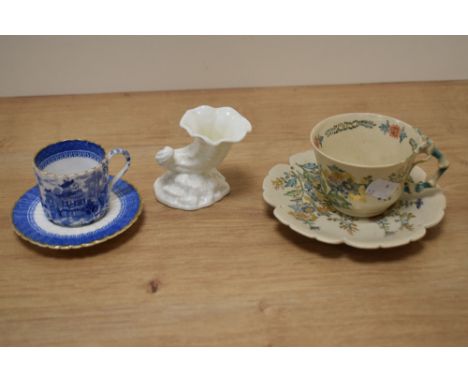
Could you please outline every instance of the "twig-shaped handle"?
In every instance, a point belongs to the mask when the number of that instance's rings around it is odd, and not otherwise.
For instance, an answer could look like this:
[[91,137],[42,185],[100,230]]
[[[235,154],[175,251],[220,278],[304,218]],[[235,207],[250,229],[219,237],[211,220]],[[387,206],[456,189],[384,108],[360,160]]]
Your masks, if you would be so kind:
[[115,175],[109,185],[109,190],[111,191],[118,180],[122,178],[122,176],[126,173],[130,166],[131,160],[130,154],[129,153],[126,149],[120,148],[115,148],[110,151],[107,155],[107,159],[109,162],[113,156],[120,154],[124,156],[126,161],[123,168]]
[[413,168],[416,164],[428,161],[432,157],[436,158],[438,162],[438,168],[436,172],[431,176],[424,181],[422,181],[415,183],[406,183],[405,191],[411,193],[418,193],[426,189],[435,188],[440,177],[442,176],[449,166],[449,162],[446,158],[444,154],[435,146],[432,140],[420,133],[424,140],[424,144],[420,146],[419,153],[425,153],[426,157],[413,163]]

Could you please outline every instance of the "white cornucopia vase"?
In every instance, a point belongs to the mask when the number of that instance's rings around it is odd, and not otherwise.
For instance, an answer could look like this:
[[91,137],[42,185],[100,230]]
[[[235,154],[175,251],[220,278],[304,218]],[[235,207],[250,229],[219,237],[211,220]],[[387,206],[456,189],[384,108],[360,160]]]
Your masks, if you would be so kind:
[[234,109],[230,107],[214,108],[210,106],[203,105],[185,112],[180,122],[180,126],[186,130],[193,139],[192,143],[182,148],[176,149],[166,146],[158,152],[155,157],[157,163],[168,170],[154,182],[154,191],[157,199],[162,203],[174,208],[186,210],[194,210],[209,206],[223,198],[231,190],[224,177],[216,168],[226,156],[232,144],[242,141],[248,132],[252,130],[250,122]]

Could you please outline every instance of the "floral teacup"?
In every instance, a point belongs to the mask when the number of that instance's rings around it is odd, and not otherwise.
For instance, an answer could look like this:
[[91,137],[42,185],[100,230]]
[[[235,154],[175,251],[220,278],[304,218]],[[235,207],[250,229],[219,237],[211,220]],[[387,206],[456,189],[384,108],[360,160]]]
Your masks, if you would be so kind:
[[[106,156],[105,150],[99,145],[88,141],[78,140],[69,140],[52,144],[39,151],[34,159],[34,169],[40,193],[41,203],[46,217],[52,222],[59,225],[73,227],[89,224],[103,217],[107,213],[109,202],[109,192],[113,186],[124,174],[128,170],[130,163],[130,156],[127,150],[119,148],[111,150]],[[108,162],[115,154],[121,154],[126,158],[126,163],[119,173],[110,181],[108,170]]]
[[[448,167],[449,163],[444,156],[434,145],[430,139],[409,124],[388,116],[368,113],[349,113],[330,117],[318,123],[311,132],[311,139],[321,171],[321,186],[331,205],[341,212],[356,217],[368,217],[377,215],[383,212],[400,198],[403,191],[414,193],[418,193],[426,189],[435,187],[438,180]],[[418,163],[429,160],[432,156],[437,159],[439,166],[437,172],[425,181],[413,184],[405,183],[412,168]],[[427,155],[421,159],[416,158],[421,152]]]

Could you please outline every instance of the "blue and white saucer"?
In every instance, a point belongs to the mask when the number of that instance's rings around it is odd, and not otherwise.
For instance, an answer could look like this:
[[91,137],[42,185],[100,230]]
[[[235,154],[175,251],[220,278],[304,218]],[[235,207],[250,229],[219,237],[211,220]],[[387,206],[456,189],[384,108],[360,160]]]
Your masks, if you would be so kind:
[[78,227],[66,227],[57,225],[49,221],[46,217],[40,202],[39,190],[36,186],[27,191],[16,203],[12,212],[12,218],[14,229],[20,237],[36,245],[56,249],[71,249],[87,247],[106,241],[120,234],[129,228],[138,218],[142,210],[142,202],[137,190],[130,184],[120,179],[114,186],[109,198],[109,210],[103,218],[89,225]]

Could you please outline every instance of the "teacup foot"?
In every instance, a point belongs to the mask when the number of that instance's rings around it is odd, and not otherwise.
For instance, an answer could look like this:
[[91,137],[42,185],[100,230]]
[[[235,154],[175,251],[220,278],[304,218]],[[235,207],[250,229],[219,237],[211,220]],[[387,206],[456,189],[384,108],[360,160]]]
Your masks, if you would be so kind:
[[389,208],[393,205],[393,204],[387,208],[383,210],[380,208],[377,210],[365,211],[347,210],[349,209],[336,208],[336,210],[345,215],[346,215],[357,218],[366,218],[375,217],[382,214]]

